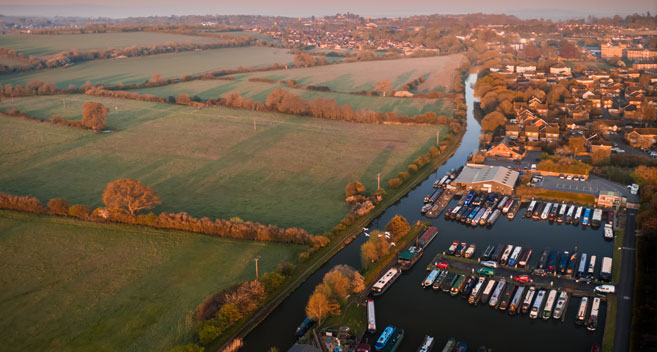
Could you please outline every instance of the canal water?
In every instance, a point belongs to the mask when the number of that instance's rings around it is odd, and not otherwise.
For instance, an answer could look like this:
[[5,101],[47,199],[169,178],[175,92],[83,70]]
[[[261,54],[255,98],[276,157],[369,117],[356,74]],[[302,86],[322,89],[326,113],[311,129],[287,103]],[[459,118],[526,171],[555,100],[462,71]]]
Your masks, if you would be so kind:
[[[477,244],[475,256],[479,256],[488,245],[501,243],[533,248],[531,266],[535,266],[542,251],[547,248],[572,251],[576,247],[582,253],[597,255],[599,264],[602,256],[612,256],[613,244],[603,239],[602,230],[549,223],[522,218],[523,208],[518,213],[515,220],[499,219],[492,228],[471,228],[459,222],[445,221],[443,215],[434,220],[425,219],[419,212],[425,196],[433,190],[433,182],[449,171],[464,165],[469,154],[477,149],[480,127],[474,116],[474,99],[473,87],[477,75],[471,74],[466,81],[467,129],[461,144],[453,156],[437,172],[419,185],[370,224],[370,229],[383,229],[388,221],[396,215],[402,215],[411,223],[420,220],[429,221],[440,229],[438,235],[426,249],[424,255],[412,269],[407,271],[381,296],[375,298],[377,327],[379,332],[389,324],[405,329],[406,335],[398,351],[416,351],[427,333],[437,338],[435,350],[440,350],[450,337],[466,342],[472,350],[484,345],[496,351],[588,351],[594,343],[601,343],[607,305],[601,305],[598,329],[592,333],[574,323],[579,299],[571,299],[567,309],[565,322],[556,321],[532,320],[525,315],[512,316],[484,305],[476,307],[467,304],[465,299],[429,289],[424,290],[420,285],[427,274],[426,268],[435,254],[446,250],[453,240]],[[308,298],[325,273],[337,265],[344,264],[360,268],[360,247],[368,238],[361,234],[313,274],[245,338],[244,351],[263,352],[275,345],[281,351],[287,351],[295,342],[294,335],[295,329],[305,316],[304,308]],[[369,336],[372,345],[376,336]]]

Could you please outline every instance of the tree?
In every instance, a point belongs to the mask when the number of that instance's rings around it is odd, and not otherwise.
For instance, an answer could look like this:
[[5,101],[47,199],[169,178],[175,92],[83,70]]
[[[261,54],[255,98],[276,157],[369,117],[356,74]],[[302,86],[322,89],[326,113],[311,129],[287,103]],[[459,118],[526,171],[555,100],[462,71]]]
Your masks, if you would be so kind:
[[61,215],[65,215],[63,216],[69,215],[69,204],[66,200],[59,198],[53,198],[55,199],[51,199],[48,203],[49,212],[52,214]]
[[397,178],[393,178],[388,181],[390,188],[398,188],[402,183],[401,179]]
[[535,44],[531,43],[527,45],[526,45],[523,51],[524,54],[527,59],[533,60],[537,59],[540,55],[540,50]]
[[411,228],[407,220],[403,216],[397,215],[388,222],[385,229],[391,233],[392,240],[396,241],[397,240],[405,236],[409,232]]
[[359,181],[354,181],[356,182],[352,182],[348,183],[345,189],[345,193],[346,197],[348,197],[364,193],[366,190],[363,184]]
[[163,80],[158,73],[153,73],[153,74],[149,81],[152,84],[158,84],[162,83]]
[[150,209],[161,202],[156,193],[149,187],[134,179],[119,179],[108,184],[103,194],[103,201],[107,207],[116,210],[126,212],[134,216],[138,210]]
[[602,149],[596,149],[592,154],[592,163],[595,165],[599,165],[609,160],[610,154],[611,153]]
[[88,206],[84,205],[74,205],[69,208],[69,215],[73,217],[76,217],[82,219],[86,219],[91,211],[91,210]]
[[295,65],[298,67],[302,66],[307,67],[312,66],[314,63],[314,57],[309,54],[304,52],[295,56],[294,59]]
[[481,129],[485,131],[493,131],[499,127],[505,125],[506,121],[506,117],[501,112],[497,111],[493,111],[485,116],[482,120],[481,125]]
[[381,92],[382,92],[383,96],[386,96],[386,92],[390,91],[391,89],[391,85],[390,81],[386,80],[381,81],[375,83],[375,90]]
[[655,188],[657,188],[657,167],[649,167],[644,165],[640,165],[635,169],[634,173],[634,177],[637,183],[644,185],[645,184],[651,185]]
[[644,101],[641,105],[639,112],[642,121],[655,121],[657,117],[657,111],[655,107],[653,105],[646,101]]
[[322,321],[331,314],[339,314],[340,311],[339,306],[335,301],[329,299],[323,292],[319,291],[315,291],[310,297],[305,310],[308,317],[318,322],[317,326],[321,326]]
[[571,137],[569,140],[568,144],[570,149],[573,153],[573,155],[577,155],[585,150],[585,138],[581,137]]
[[332,270],[326,274],[323,279],[323,282],[330,291],[330,297],[340,300],[344,300],[350,292],[350,287],[351,287],[349,278],[342,273],[341,271],[337,270]]
[[577,46],[569,42],[562,44],[559,51],[559,56],[564,58],[577,59],[581,56],[581,52]]
[[82,119],[82,125],[95,131],[98,131],[104,128],[106,121],[106,117],[109,109],[104,106],[100,103],[94,102],[87,102],[83,104]]

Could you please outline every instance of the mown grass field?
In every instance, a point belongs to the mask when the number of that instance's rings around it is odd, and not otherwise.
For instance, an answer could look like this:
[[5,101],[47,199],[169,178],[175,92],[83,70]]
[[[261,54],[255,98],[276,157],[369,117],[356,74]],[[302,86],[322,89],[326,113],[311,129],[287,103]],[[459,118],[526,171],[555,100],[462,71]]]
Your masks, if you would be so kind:
[[369,96],[330,92],[322,92],[291,88],[286,85],[277,83],[250,82],[243,76],[238,80],[233,81],[217,80],[198,80],[158,87],[139,89],[134,91],[144,94],[151,94],[162,97],[175,96],[182,94],[197,95],[203,99],[218,98],[229,92],[235,91],[240,93],[243,97],[247,97],[259,102],[265,103],[267,97],[274,89],[279,88],[289,91],[307,100],[313,100],[318,98],[333,99],[341,106],[348,104],[357,110],[364,109],[380,112],[394,111],[401,115],[414,115],[430,111],[449,116],[453,115],[449,106],[444,106],[442,99],[393,98],[389,97]]
[[[150,185],[157,191],[163,203],[156,211],[186,211],[192,215],[227,218],[237,216],[245,219],[288,227],[295,226],[316,233],[331,229],[347,212],[344,200],[344,186],[354,180],[361,180],[370,191],[375,189],[377,172],[385,180],[406,169],[413,159],[435,144],[436,132],[444,127],[361,124],[222,108],[196,109],[184,106],[74,95],[66,97],[66,111],[62,103],[62,96],[22,98],[0,102],[1,112],[14,107],[30,115],[48,119],[56,113],[66,118],[80,118],[81,104],[90,100],[101,102],[112,109],[106,126],[114,132],[97,134],[72,128],[21,120],[0,115],[0,165],[4,166],[0,178],[0,192],[35,196],[44,201],[56,197],[96,207],[101,205],[101,195],[108,182],[129,176]],[[255,118],[258,130],[252,129]]]
[[221,39],[198,36],[155,32],[112,32],[108,33],[66,34],[49,35],[17,34],[0,35],[0,46],[7,48],[26,55],[45,56],[59,53],[63,51],[72,50],[86,51],[113,48],[122,48],[134,46],[150,46],[154,44],[163,44],[169,42],[184,43],[188,42],[195,43],[211,43],[223,41]]
[[0,336],[3,351],[167,351],[174,346],[192,341],[194,310],[206,297],[242,281],[255,279],[253,258],[260,255],[259,272],[273,271],[281,261],[294,261],[304,247],[293,245],[232,240],[177,231],[161,231],[131,226],[87,223],[70,219],[0,211],[0,315]]
[[376,81],[389,80],[393,89],[398,90],[405,84],[421,76],[426,80],[417,87],[417,92],[427,92],[437,90],[450,90],[455,78],[460,74],[455,70],[464,60],[463,55],[459,54],[454,55],[431,57],[346,63],[337,65],[330,65],[296,69],[249,73],[240,76],[267,78],[277,80],[295,80],[302,85],[326,86],[335,91],[346,92],[369,91],[374,90]]
[[158,73],[162,78],[178,78],[182,75],[195,74],[224,69],[236,69],[240,67],[254,67],[267,66],[275,63],[284,64],[293,62],[293,56],[284,49],[257,47],[237,47],[220,49],[163,54],[121,59],[112,59],[88,61],[68,67],[51,69],[34,72],[19,73],[1,76],[3,84],[14,84],[25,85],[33,80],[55,83],[58,88],[66,88],[70,85],[79,86],[89,81],[95,84],[113,85],[121,83],[126,84],[142,83],[150,78],[154,73]]

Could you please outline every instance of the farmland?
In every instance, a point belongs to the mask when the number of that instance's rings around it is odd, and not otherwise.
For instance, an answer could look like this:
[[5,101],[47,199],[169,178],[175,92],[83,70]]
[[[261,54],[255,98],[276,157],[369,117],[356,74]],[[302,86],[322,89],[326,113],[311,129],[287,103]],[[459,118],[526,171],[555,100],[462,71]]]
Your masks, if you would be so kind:
[[5,47],[27,56],[31,55],[38,56],[47,56],[70,50],[86,51],[91,50],[98,50],[110,48],[122,48],[134,46],[148,46],[170,42],[181,43],[211,43],[223,41],[221,39],[197,36],[155,32],[113,32],[109,33],[69,34],[50,35],[20,34],[0,35],[0,46]]
[[241,66],[248,67],[268,66],[275,63],[284,64],[292,62],[293,57],[287,50],[261,47],[239,47],[219,49],[173,53],[118,59],[97,60],[85,62],[68,67],[13,74],[3,76],[3,83],[26,85],[29,81],[36,80],[53,83],[60,88],[66,88],[70,85],[78,86],[83,85],[86,81],[90,81],[94,84],[112,85],[121,83],[125,84],[142,83],[150,78],[154,73],[158,73],[162,78],[178,78],[182,75],[198,74],[204,72],[225,69],[236,69]]
[[232,240],[176,231],[160,231],[138,227],[89,223],[70,219],[0,211],[0,280],[3,288],[0,294],[0,313],[4,318],[0,323],[0,337],[4,351],[92,351],[166,351],[174,346],[192,340],[194,309],[207,295],[218,292],[244,280],[251,280],[255,276],[252,258],[260,256],[260,273],[273,270],[282,261],[294,261],[302,246]]
[[[331,229],[346,213],[343,188],[348,182],[360,179],[370,191],[376,189],[376,175],[381,172],[384,180],[397,175],[416,157],[435,144],[436,132],[445,128],[437,126],[371,125],[223,108],[194,109],[190,107],[117,99],[72,95],[64,96],[20,98],[0,102],[0,111],[14,107],[30,115],[48,119],[57,114],[70,119],[80,119],[81,105],[88,100],[99,101],[112,109],[106,126],[114,132],[97,134],[80,130],[0,116],[0,164],[4,165],[0,179],[0,191],[15,194],[29,194],[45,201],[56,196],[95,207],[101,205],[101,194],[107,183],[119,178],[137,178],[157,191],[163,203],[156,211],[187,211],[190,215],[227,218],[237,216],[245,219],[287,227],[297,226],[316,233]],[[62,98],[66,98],[66,109],[62,103]],[[254,132],[254,119],[258,126]]]
[[402,115],[413,115],[431,111],[448,116],[453,112],[449,109],[443,109],[443,100],[429,99],[413,99],[358,95],[330,92],[320,92],[302,89],[289,88],[287,85],[258,82],[248,82],[243,75],[236,81],[213,80],[198,80],[151,88],[146,88],[134,90],[143,94],[151,94],[162,97],[175,96],[179,94],[197,95],[203,99],[218,98],[229,92],[236,91],[245,97],[264,103],[268,94],[276,88],[280,88],[288,91],[307,100],[313,100],[317,98],[333,99],[340,105],[350,104],[355,110],[364,109],[380,112],[394,111]]
[[458,74],[455,68],[459,66],[464,59],[461,54],[452,55],[432,57],[347,63],[336,65],[331,65],[296,69],[249,73],[240,76],[266,78],[276,80],[295,80],[298,84],[305,85],[326,86],[335,91],[348,92],[369,91],[374,90],[376,81],[389,80],[393,90],[399,89],[405,84],[419,77],[423,77],[426,81],[417,87],[417,92],[427,92],[442,89],[452,89],[451,85]]

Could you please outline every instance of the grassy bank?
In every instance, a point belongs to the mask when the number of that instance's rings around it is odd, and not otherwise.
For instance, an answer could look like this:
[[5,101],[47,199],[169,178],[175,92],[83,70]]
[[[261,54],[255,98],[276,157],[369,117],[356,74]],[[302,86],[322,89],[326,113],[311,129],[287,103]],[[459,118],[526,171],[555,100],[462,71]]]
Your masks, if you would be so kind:
[[615,235],[613,253],[612,279],[612,284],[617,285],[620,278],[620,273],[622,261],[622,251],[624,234],[624,230],[618,230],[620,231],[615,231]]
[[573,202],[578,204],[595,205],[595,196],[591,194],[586,194],[562,191],[551,190],[529,187],[521,185],[516,188],[516,195],[521,196],[523,200],[534,198],[550,201],[552,200],[569,202]]
[[3,288],[0,292],[0,314],[5,317],[0,323],[0,337],[4,351],[69,351],[92,350],[166,351],[174,346],[192,341],[194,333],[194,318],[196,307],[207,295],[224,290],[242,281],[255,279],[255,269],[252,259],[258,255],[260,273],[271,271],[282,261],[294,262],[304,247],[292,245],[231,240],[179,231],[165,231],[133,226],[89,223],[66,218],[0,211],[0,278]]
[[607,313],[605,322],[605,326],[602,344],[602,352],[613,352],[615,333],[616,322],[617,304],[617,295],[607,295]]

